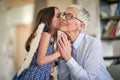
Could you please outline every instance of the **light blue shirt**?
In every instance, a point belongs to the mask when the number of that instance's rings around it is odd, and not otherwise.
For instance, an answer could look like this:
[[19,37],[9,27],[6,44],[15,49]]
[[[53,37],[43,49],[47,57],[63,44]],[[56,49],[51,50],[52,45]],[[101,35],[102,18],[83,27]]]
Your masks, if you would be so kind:
[[72,45],[74,50],[71,54],[73,55],[71,59],[67,62],[63,61],[65,60],[60,60],[59,58],[58,62],[58,80],[113,80],[109,74],[104,63],[103,56],[103,51],[100,41],[95,38],[88,35],[82,32],[81,32],[77,38]]

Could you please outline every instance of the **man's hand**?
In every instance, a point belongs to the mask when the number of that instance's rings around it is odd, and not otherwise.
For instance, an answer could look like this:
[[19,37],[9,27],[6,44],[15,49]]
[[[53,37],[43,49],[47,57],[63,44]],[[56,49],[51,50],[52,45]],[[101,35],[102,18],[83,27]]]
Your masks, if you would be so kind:
[[64,34],[62,34],[59,39],[57,43],[58,47],[58,51],[60,52],[62,58],[66,61],[70,60],[71,56],[71,45],[69,40],[68,40],[66,35]]

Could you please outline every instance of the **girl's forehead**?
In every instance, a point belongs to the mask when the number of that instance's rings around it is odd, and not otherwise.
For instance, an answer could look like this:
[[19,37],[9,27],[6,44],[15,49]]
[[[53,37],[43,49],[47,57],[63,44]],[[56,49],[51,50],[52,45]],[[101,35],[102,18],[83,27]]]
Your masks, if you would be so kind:
[[55,8],[55,13],[60,13],[60,10]]

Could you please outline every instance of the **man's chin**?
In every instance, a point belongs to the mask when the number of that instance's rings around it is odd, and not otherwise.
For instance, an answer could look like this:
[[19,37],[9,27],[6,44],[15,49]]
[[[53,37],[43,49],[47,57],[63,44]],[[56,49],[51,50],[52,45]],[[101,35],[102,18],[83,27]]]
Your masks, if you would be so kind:
[[58,29],[62,32],[66,32],[66,30],[60,29]]
[[58,29],[64,32],[67,30],[67,27],[61,27]]

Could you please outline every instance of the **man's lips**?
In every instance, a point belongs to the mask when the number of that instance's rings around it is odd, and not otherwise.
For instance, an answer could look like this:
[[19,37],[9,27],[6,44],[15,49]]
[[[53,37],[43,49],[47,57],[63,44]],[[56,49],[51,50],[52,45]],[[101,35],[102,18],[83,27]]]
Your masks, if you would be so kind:
[[64,23],[60,23],[60,26],[66,26],[68,25]]

